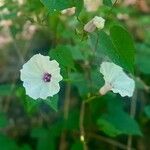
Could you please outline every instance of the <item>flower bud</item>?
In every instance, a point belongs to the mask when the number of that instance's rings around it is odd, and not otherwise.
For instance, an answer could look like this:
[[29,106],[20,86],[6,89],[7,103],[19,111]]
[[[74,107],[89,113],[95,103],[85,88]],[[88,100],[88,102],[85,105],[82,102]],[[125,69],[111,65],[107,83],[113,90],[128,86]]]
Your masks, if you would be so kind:
[[93,31],[97,28],[96,27],[93,23],[93,20],[89,21],[84,27],[84,30],[87,32],[92,33],[90,32],[95,32]]
[[84,29],[85,31],[90,33],[95,31],[96,28],[101,29],[103,29],[105,24],[105,19],[104,19],[101,17],[95,16],[95,17],[86,24],[85,23]]
[[104,19],[101,17],[96,16],[93,18],[93,22],[95,26],[99,29],[103,29],[105,24],[105,19]]
[[61,13],[62,15],[71,16],[74,14],[75,14],[76,7],[71,7],[73,8],[68,8],[61,11]]

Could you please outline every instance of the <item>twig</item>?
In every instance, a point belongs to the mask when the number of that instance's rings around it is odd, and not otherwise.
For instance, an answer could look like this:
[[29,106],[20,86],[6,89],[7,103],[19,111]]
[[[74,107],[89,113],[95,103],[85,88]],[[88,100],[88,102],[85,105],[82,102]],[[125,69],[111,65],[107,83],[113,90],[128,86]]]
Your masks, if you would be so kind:
[[97,95],[89,97],[89,98],[84,101],[86,103],[88,103],[92,101],[97,98],[101,97],[101,95],[97,94]]
[[145,91],[149,93],[150,93],[150,86],[147,85],[141,78],[137,77],[136,80],[141,83],[144,88]]
[[83,144],[83,148],[84,150],[88,150],[88,148],[86,142],[85,136],[84,121],[85,108],[85,104],[86,104],[90,102],[99,96],[91,96],[93,97],[89,97],[88,99],[82,101],[81,107],[80,110],[80,118],[79,122],[80,132],[80,139]]
[[107,19],[110,15],[110,14],[113,10],[115,6],[118,2],[118,0],[115,0],[115,1],[112,6],[107,15],[106,16]]
[[[121,149],[126,150],[127,150],[127,146],[119,142],[109,138],[101,136],[102,135],[98,135],[94,133],[88,133],[87,136],[90,137],[97,139],[97,140],[105,142],[115,146]],[[131,150],[136,150],[133,148],[131,148]]]
[[64,119],[67,120],[68,118],[69,109],[70,99],[71,86],[69,82],[66,86],[65,98],[64,105]]
[[[136,109],[137,95],[137,91],[135,91],[133,97],[131,101],[130,111],[130,115],[133,119],[135,117]],[[129,135],[128,138],[127,145],[128,149],[126,150],[131,150],[132,142],[132,135]]]
[[84,150],[88,150],[88,148],[86,144],[85,135],[84,124],[84,120],[85,106],[85,101],[82,101],[81,107],[80,110],[80,120],[79,124],[80,130],[80,139],[83,144],[83,148]]
[[117,3],[118,3],[118,0],[115,0],[115,1],[112,6],[109,12],[113,12],[112,11]]
[[[63,118],[64,116],[64,120],[65,122],[68,118],[69,111],[70,97],[71,86],[70,83],[67,83],[66,88],[65,95],[64,106],[63,111],[64,113]],[[65,145],[66,141],[65,143],[66,135],[62,130],[61,136],[59,148],[59,150],[63,150],[66,149],[66,143]]]

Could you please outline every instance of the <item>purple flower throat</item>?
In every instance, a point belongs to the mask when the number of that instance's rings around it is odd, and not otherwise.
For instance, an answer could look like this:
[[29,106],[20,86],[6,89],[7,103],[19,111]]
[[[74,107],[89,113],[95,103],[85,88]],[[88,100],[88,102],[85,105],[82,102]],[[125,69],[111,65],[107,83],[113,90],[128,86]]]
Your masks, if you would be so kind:
[[51,80],[51,76],[52,78],[51,74],[47,73],[45,73],[43,77],[44,82],[50,82]]

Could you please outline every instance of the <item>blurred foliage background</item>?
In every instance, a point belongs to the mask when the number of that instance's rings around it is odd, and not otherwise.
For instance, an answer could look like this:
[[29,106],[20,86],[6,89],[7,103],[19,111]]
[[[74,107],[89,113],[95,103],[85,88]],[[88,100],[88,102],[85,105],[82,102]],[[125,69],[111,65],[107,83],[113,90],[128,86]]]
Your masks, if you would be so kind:
[[[84,126],[86,145],[86,149],[93,150],[118,150],[123,149],[150,150],[150,143],[150,75],[150,4],[149,0],[86,0],[84,2],[81,0],[72,0],[68,1],[54,0],[0,0],[0,150],[7,150],[80,150],[85,149],[84,144],[80,135],[82,125]],[[99,72],[99,67],[102,60],[109,60],[105,54],[101,53],[101,49],[110,48],[109,39],[107,44],[104,34],[100,34],[103,42],[100,41],[99,51],[94,52],[95,48],[95,34],[88,34],[83,31],[83,27],[94,15],[101,16],[106,19],[106,25],[104,31],[108,33],[111,26],[115,24],[123,26],[133,36],[135,47],[134,78],[136,82],[136,90],[133,98],[122,98],[118,95],[110,93],[103,97],[95,96],[101,86],[104,82],[102,77]],[[61,84],[61,90],[58,95],[47,103],[40,101],[36,102],[26,95],[22,83],[19,78],[20,70],[25,62],[36,53],[40,53],[44,55],[48,55],[52,58],[56,59],[60,64],[62,69],[62,74],[65,80]],[[61,14],[61,9],[76,6],[76,14],[69,13]],[[92,101],[85,105],[83,125],[82,122],[82,101],[92,99]]]

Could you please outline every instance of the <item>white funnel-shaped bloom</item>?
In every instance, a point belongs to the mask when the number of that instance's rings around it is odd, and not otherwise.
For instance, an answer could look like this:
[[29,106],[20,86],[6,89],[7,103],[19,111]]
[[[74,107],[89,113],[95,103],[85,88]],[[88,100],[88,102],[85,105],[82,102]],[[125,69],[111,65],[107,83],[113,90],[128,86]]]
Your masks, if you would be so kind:
[[45,99],[50,96],[52,97],[54,95],[58,93],[60,89],[59,82],[60,81],[62,80],[62,76],[60,74],[60,70],[58,62],[54,60],[50,61],[49,58],[49,56],[44,56],[40,54],[36,54],[26,63],[23,66],[23,67],[20,72],[21,72],[21,80],[23,81],[23,85],[25,88],[27,96],[28,95],[34,99],[39,99],[37,98]]
[[133,94],[135,88],[135,84],[134,80],[128,77],[121,67],[113,63],[109,62],[103,62],[100,67],[100,71],[103,75],[104,81],[105,79],[105,83],[104,86],[99,90],[101,91],[99,91],[101,95],[105,95],[108,91],[113,91],[115,93],[119,93],[122,97],[126,96],[131,97]]

